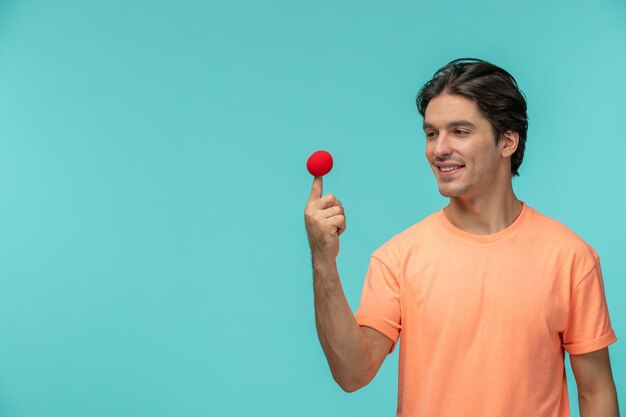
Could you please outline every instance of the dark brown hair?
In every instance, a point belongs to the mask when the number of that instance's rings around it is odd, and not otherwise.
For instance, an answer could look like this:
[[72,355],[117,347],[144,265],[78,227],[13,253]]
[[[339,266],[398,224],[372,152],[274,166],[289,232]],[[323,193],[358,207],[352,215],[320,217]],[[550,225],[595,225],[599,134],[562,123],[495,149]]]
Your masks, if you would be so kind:
[[423,86],[417,95],[416,102],[419,113],[424,117],[426,109],[431,99],[445,92],[450,94],[463,96],[474,101],[492,126],[497,144],[504,132],[510,130],[519,134],[519,144],[511,159],[511,176],[519,176],[518,169],[522,162],[524,154],[528,126],[527,107],[525,98],[512,75],[503,69],[483,60],[471,58],[461,58],[452,61],[443,67],[436,71],[432,79]]

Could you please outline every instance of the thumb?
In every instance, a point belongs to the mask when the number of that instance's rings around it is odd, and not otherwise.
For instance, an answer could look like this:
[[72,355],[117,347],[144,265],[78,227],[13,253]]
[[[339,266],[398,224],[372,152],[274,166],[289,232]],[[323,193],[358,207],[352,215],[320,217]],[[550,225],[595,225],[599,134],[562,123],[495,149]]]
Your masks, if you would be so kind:
[[315,176],[312,185],[311,192],[309,198],[309,202],[313,201],[318,200],[321,198],[322,194],[322,176]]

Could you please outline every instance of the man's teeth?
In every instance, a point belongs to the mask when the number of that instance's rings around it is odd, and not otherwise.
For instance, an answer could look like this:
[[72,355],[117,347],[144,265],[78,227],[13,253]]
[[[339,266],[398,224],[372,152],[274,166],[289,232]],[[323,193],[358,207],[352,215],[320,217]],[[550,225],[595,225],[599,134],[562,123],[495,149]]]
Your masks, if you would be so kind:
[[444,172],[448,172],[462,167],[459,166],[457,167],[440,167],[440,170]]

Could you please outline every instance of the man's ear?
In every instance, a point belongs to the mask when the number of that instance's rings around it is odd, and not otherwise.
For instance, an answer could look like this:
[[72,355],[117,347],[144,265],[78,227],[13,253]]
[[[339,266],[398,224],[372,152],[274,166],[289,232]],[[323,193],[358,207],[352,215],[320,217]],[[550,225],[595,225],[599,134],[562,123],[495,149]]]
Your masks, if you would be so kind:
[[500,146],[501,144],[501,153],[502,157],[509,157],[513,155],[517,148],[519,143],[519,133],[508,130],[502,134],[501,141]]

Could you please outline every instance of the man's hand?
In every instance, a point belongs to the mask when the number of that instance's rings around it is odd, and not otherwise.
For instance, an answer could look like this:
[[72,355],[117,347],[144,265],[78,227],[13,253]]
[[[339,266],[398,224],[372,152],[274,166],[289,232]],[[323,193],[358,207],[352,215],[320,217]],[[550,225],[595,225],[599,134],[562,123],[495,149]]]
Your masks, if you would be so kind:
[[312,255],[314,259],[320,259],[323,261],[332,261],[338,256],[339,248],[339,236],[346,230],[346,219],[342,203],[331,194],[328,194],[322,197],[322,176],[316,176],[313,181],[311,192],[304,211],[305,217],[305,223]]

